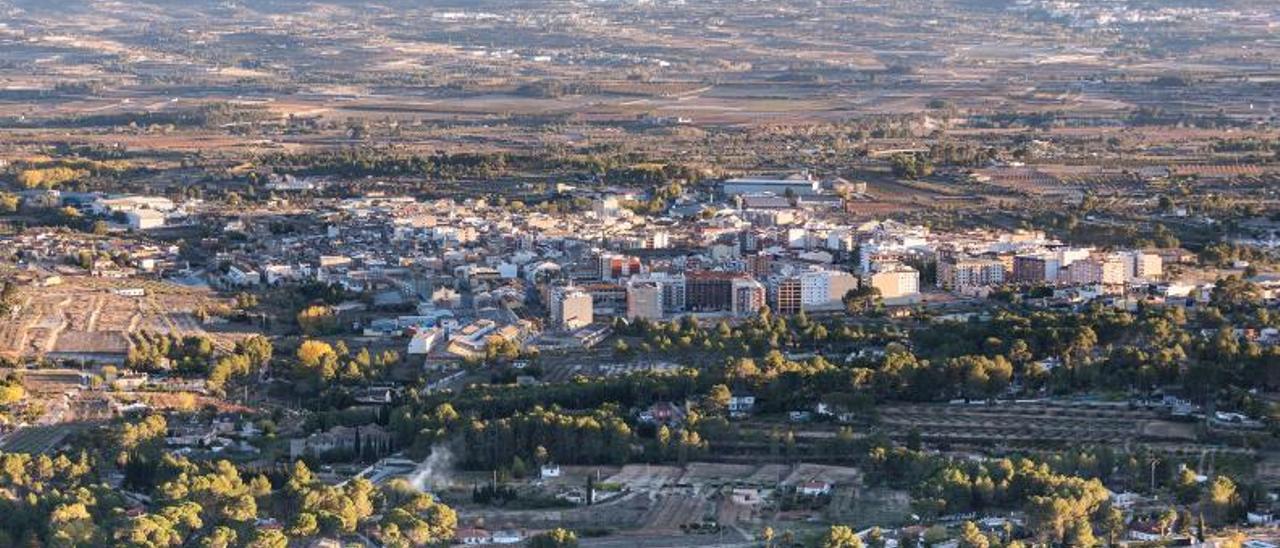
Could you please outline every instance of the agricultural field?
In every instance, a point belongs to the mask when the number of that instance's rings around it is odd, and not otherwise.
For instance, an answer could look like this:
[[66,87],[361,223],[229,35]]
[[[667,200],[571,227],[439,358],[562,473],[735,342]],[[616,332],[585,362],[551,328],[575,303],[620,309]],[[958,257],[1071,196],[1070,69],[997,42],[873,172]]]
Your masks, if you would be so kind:
[[[237,335],[210,333],[194,316],[201,307],[209,310],[225,304],[206,290],[194,289],[166,282],[133,280],[128,281],[69,276],[64,283],[51,287],[29,287],[21,290],[17,315],[0,326],[0,357],[76,356],[113,360],[123,359],[129,348],[128,335],[142,331],[182,336],[197,335],[211,337],[219,347],[230,348]],[[139,288],[146,292],[142,297],[117,294],[121,290]]]

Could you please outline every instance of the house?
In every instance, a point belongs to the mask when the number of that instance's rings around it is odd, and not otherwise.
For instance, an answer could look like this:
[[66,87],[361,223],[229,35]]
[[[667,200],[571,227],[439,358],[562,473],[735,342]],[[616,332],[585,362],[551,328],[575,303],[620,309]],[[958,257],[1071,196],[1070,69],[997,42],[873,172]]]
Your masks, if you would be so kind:
[[1278,523],[1276,517],[1273,513],[1249,512],[1247,514],[1247,521],[1250,525],[1257,526],[1274,526]]
[[571,489],[571,490],[557,494],[556,498],[574,505],[581,505],[586,504],[587,500],[585,492],[581,489]]
[[673,425],[682,423],[685,417],[685,412],[678,406],[670,402],[656,402],[647,409],[640,412],[638,417],[641,422],[653,424],[660,424]]
[[432,328],[428,329],[415,331],[408,344],[407,355],[425,355],[430,353],[444,338],[444,330],[439,328]]
[[488,544],[492,542],[492,537],[489,532],[483,529],[475,528],[458,529],[455,535],[456,540],[465,545],[475,545]]
[[832,486],[829,482],[813,480],[804,483],[799,486],[798,491],[799,494],[805,496],[821,496],[831,494]]
[[754,408],[756,398],[752,395],[732,395],[729,402],[728,409],[731,417],[744,417],[749,415]]
[[735,504],[756,506],[763,503],[763,498],[759,489],[753,488],[734,488],[731,495],[732,499]]
[[1142,522],[1136,521],[1130,525],[1129,535],[1130,539],[1145,542],[1151,542],[1158,541],[1164,538],[1163,532],[1155,522]]
[[229,284],[236,286],[242,286],[257,285],[261,282],[261,277],[259,273],[251,268],[241,265],[233,264],[228,268],[226,279]]
[[559,465],[549,464],[541,466],[540,475],[541,479],[556,478],[561,477],[562,471]]
[[290,457],[296,459],[305,455],[320,456],[330,452],[337,451],[356,453],[371,453],[377,455],[382,455],[390,452],[392,440],[391,435],[375,423],[356,427],[336,426],[326,431],[313,434],[306,438],[290,440]]
[[524,540],[524,536],[521,532],[513,530],[505,530],[494,532],[491,537],[490,542],[494,544],[517,544]]

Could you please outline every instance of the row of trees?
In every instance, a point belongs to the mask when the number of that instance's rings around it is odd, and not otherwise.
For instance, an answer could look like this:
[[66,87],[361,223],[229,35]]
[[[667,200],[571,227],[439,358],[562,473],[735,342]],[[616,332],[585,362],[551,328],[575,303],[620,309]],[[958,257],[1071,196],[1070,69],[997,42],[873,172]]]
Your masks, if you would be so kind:
[[366,346],[353,354],[344,342],[340,341],[333,346],[324,341],[308,339],[302,342],[296,352],[296,360],[292,375],[300,384],[296,387],[299,392],[312,392],[320,390],[335,381],[346,383],[355,383],[382,377],[386,374],[389,368],[400,362],[400,354],[390,349],[374,355]]

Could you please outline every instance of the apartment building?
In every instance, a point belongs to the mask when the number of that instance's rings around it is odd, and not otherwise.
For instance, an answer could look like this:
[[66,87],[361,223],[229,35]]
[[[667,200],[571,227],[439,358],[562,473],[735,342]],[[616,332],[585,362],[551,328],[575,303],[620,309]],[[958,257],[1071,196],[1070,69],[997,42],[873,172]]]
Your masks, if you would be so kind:
[[885,299],[892,299],[912,296],[919,293],[919,271],[909,266],[898,264],[890,265],[881,265],[879,270],[868,275],[868,283],[879,291],[881,297]]
[[995,286],[1003,284],[1005,280],[1005,265],[1001,260],[992,258],[962,257],[951,256],[938,259],[937,286],[947,290],[964,290],[973,288]]
[[766,290],[763,284],[751,278],[743,277],[733,279],[731,283],[731,312],[736,316],[749,316],[757,313],[766,303]]
[[661,320],[664,312],[663,297],[663,288],[660,283],[653,281],[631,281],[627,287],[627,319]]
[[552,294],[550,306],[552,323],[564,330],[572,330],[581,328],[591,324],[594,320],[593,298],[590,294],[576,287],[557,288]]

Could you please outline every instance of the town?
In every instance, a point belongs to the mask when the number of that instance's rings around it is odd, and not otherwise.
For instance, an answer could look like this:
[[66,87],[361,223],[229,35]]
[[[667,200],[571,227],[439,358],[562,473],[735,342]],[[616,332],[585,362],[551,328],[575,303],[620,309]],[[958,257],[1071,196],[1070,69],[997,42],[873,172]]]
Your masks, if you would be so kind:
[[0,0],[0,540],[0,547],[372,546],[1016,548],[1024,546],[1192,546],[1272,548],[1280,544],[1280,200],[1277,7],[1261,1],[903,2],[452,2],[260,1],[210,3],[70,1],[65,13],[28,0]]

